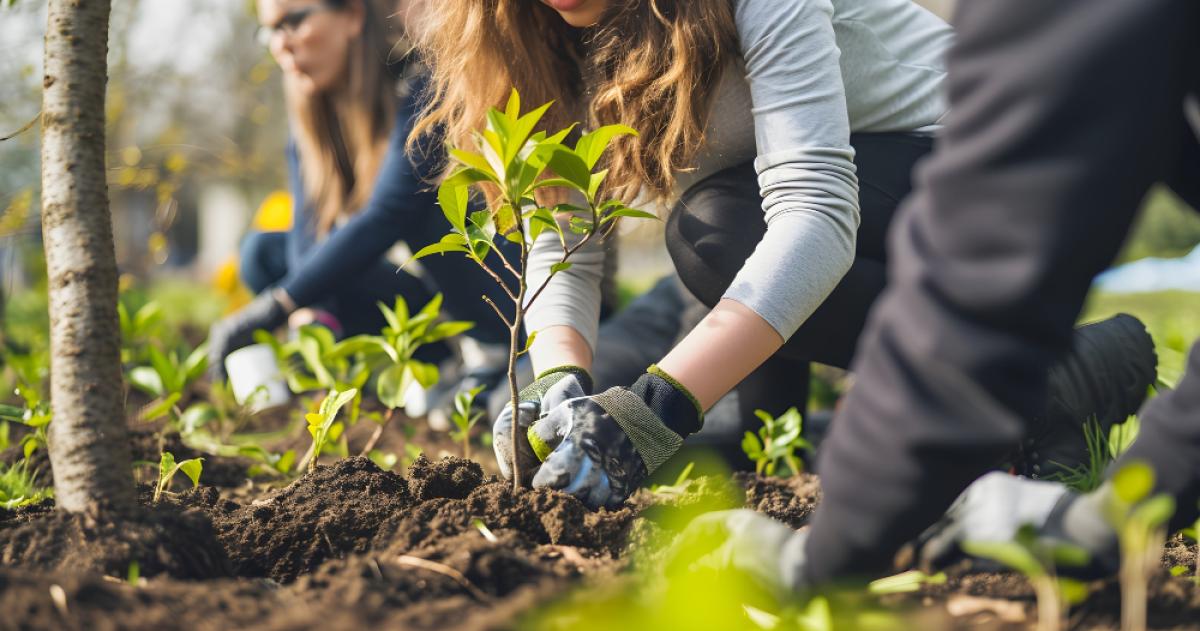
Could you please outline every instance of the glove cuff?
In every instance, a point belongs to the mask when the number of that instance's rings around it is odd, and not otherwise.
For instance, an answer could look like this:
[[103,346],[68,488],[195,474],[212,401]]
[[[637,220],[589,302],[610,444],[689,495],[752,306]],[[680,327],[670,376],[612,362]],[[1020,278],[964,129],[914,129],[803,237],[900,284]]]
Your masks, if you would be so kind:
[[519,393],[520,400],[536,400],[540,401],[547,391],[561,380],[569,376],[575,376],[586,393],[591,394],[593,387],[593,381],[589,372],[584,368],[573,365],[564,365],[549,369],[537,375],[534,381]]
[[640,398],[662,423],[683,438],[699,431],[703,425],[703,409],[694,395],[684,386],[656,365],[651,365],[644,374],[628,389]]

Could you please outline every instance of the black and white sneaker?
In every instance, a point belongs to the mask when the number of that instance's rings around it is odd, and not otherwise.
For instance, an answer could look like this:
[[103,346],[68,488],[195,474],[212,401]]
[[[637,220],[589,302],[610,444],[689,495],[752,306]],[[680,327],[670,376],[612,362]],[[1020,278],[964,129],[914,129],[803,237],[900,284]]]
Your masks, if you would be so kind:
[[1136,413],[1156,380],[1157,360],[1153,340],[1140,320],[1127,314],[1119,314],[1109,319],[1077,328],[1071,351],[1050,370],[1047,407],[1044,414],[1034,419],[1014,462],[1014,473],[1033,478],[1052,478],[1066,475],[1076,468],[1089,463],[1089,448],[1084,429],[1086,424],[1094,422],[1102,437],[1107,438],[1112,427]]

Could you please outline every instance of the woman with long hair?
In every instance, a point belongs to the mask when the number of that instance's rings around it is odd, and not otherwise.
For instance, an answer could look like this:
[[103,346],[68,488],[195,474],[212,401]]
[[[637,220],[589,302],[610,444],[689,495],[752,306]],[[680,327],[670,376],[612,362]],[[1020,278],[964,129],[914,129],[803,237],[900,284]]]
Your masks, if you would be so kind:
[[[242,244],[241,276],[258,295],[249,305],[216,324],[210,334],[211,367],[217,377],[223,376],[223,357],[249,342],[255,329],[276,329],[300,308],[311,307],[316,320],[342,334],[377,333],[385,322],[376,302],[390,304],[400,295],[414,308],[422,306],[438,291],[444,295],[444,310],[451,318],[476,322],[467,335],[486,347],[502,348],[508,336],[479,297],[486,294],[500,299],[499,288],[474,265],[457,257],[435,257],[424,260],[425,279],[401,269],[386,256],[397,242],[409,243],[415,249],[437,239],[443,227],[430,181],[442,167],[419,152],[410,157],[404,149],[420,104],[426,77],[399,43],[403,31],[393,15],[410,3],[391,0],[258,0],[259,36],[282,68],[291,138],[288,157],[294,212],[293,228],[287,233],[251,233]],[[439,359],[439,348],[425,359]]]
[[[685,286],[713,309],[694,330],[631,385],[592,394],[587,369],[595,352],[597,302],[595,280],[605,252],[598,246],[578,253],[571,268],[557,275],[528,316],[528,329],[539,331],[531,353],[540,378],[521,395],[520,413],[501,412],[494,431],[497,458],[508,475],[511,423],[518,424],[517,458],[534,485],[565,489],[594,506],[618,504],[701,427],[705,410],[773,354],[848,367],[870,307],[886,283],[887,255],[884,238],[899,200],[910,191],[914,165],[930,151],[945,113],[943,54],[952,41],[951,28],[909,0],[444,0],[420,30],[418,49],[432,70],[431,98],[414,133],[441,130],[453,145],[468,145],[486,116],[515,86],[526,103],[556,102],[545,123],[549,130],[580,119],[589,127],[623,122],[642,133],[616,142],[607,159],[606,189],[628,201],[654,199],[667,204],[666,245]],[[1153,348],[1140,324],[1122,319],[1084,329],[1088,349],[1065,358],[1054,406],[1035,422],[1017,467],[1035,473],[1055,460],[1070,466],[1086,454],[1080,425],[1092,414],[1108,425],[1135,410],[1154,374]],[[545,239],[534,246],[530,274],[535,284],[557,260],[556,245]]]

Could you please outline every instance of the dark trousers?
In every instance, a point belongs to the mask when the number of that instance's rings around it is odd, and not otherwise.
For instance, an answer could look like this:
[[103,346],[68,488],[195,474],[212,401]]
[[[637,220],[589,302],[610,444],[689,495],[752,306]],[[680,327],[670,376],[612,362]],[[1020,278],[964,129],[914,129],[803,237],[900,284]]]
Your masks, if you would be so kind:
[[[807,401],[810,361],[848,369],[870,308],[886,284],[887,260],[885,237],[899,203],[911,190],[911,175],[915,164],[932,150],[932,137],[902,133],[866,133],[851,135],[859,181],[861,222],[858,233],[856,259],[847,274],[827,299],[777,353],[738,386],[739,400],[745,402],[744,418],[753,419],[753,409],[763,409],[776,415],[795,405],[803,410]],[[674,207],[666,225],[666,242],[680,279],[693,295],[709,307],[716,305],[765,232],[757,175],[751,162],[715,173],[692,186]]]
[[[1049,364],[1066,351],[1092,277],[1110,263],[1126,235],[1142,197],[1155,181],[1166,180],[1194,204],[1200,170],[1195,134],[1185,126],[1182,103],[1200,80],[1200,4],[1192,0],[963,0],[956,15],[958,42],[949,57],[950,112],[935,155],[919,169],[917,190],[900,211],[890,237],[889,286],[872,311],[854,366],[857,379],[825,442],[819,462],[824,496],[812,522],[807,548],[807,578],[817,581],[886,570],[898,548],[938,518],[969,482],[993,465],[1023,437],[1026,420],[1043,407]],[[1140,438],[1119,464],[1139,458],[1155,466],[1158,491],[1174,494],[1180,503],[1174,524],[1195,518],[1200,487],[1200,350],[1192,349],[1188,371],[1176,391],[1162,394],[1142,411]]]

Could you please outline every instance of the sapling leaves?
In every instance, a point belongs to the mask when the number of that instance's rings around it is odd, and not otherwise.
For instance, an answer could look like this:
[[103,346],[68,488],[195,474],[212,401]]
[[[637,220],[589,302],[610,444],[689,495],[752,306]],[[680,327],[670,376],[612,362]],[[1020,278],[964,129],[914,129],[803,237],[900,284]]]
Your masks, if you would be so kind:
[[194,486],[198,486],[203,468],[202,464],[203,458],[195,458],[182,461],[177,463],[172,453],[165,451],[161,454],[158,470],[158,477],[152,501],[157,502],[162,494],[169,486],[176,473],[183,472],[192,482]]
[[639,136],[638,132],[632,128],[624,125],[606,125],[582,136],[576,144],[575,153],[581,157],[589,170],[595,167],[613,139],[623,135]]
[[315,467],[317,459],[324,449],[328,440],[336,441],[342,430],[342,426],[334,422],[340,409],[356,397],[359,391],[352,389],[342,392],[333,390],[323,399],[318,412],[306,414],[305,418],[308,424],[308,430],[312,437],[313,441],[308,462],[308,470],[312,471]]
[[795,453],[797,449],[812,449],[811,443],[802,437],[802,416],[794,406],[778,417],[774,417],[762,410],[756,410],[755,414],[763,423],[757,434],[746,432],[743,437],[742,448],[747,457],[756,464],[756,472],[761,475],[774,475],[778,471],[780,462],[786,464],[794,476],[802,471],[801,459]]

